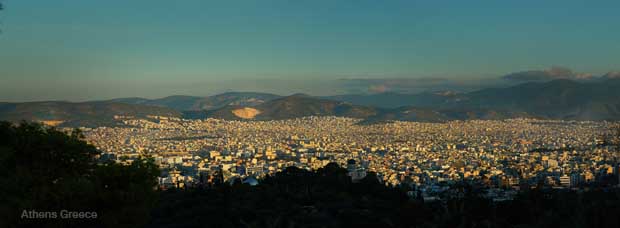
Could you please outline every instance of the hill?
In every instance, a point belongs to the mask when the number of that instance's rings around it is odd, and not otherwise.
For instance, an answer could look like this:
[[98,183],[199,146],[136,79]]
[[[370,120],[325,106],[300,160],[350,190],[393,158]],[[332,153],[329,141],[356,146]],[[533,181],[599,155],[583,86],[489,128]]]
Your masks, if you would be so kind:
[[[349,102],[356,105],[367,105],[385,108],[395,108],[403,106],[410,106],[421,107],[436,110],[459,110],[469,112],[479,112],[483,110],[495,110],[498,114],[505,113],[509,116],[525,113],[535,116],[553,119],[586,120],[620,120],[620,79],[613,78],[609,79],[584,81],[576,81],[565,79],[559,79],[546,82],[529,82],[506,88],[490,88],[467,93],[432,93],[410,94],[385,93],[365,95],[346,95],[327,97],[329,99]],[[423,114],[421,110],[415,110],[421,115],[428,115],[429,113]],[[383,116],[393,115],[389,113]]]
[[229,92],[207,97],[199,101],[197,105],[194,110],[211,110],[221,108],[227,106],[256,106],[264,103],[282,97],[274,94],[264,93],[242,92]]
[[428,107],[436,107],[439,105],[446,105],[458,101],[464,94],[447,91],[449,92],[436,92],[434,93],[428,92],[416,94],[405,94],[389,92],[374,94],[352,94],[332,96],[322,97],[326,99],[348,102],[353,104],[383,108],[396,108],[405,106]]
[[263,103],[281,97],[277,95],[265,93],[241,92],[228,92],[212,96],[204,97],[175,95],[157,99],[135,98],[122,98],[110,100],[108,101],[129,104],[138,104],[165,107],[181,111],[211,110],[220,108],[231,105],[252,106],[258,105]]
[[118,103],[112,102],[84,102],[78,103],[49,101],[51,102],[4,103],[0,103],[0,120],[6,120],[15,122],[23,120],[45,122],[49,123],[52,125],[75,127],[83,126],[87,127],[104,126],[113,126],[118,123],[114,118],[115,115],[143,117],[150,115],[181,117],[181,113],[177,111],[167,108],[146,105]]
[[[218,118],[232,120],[248,119],[259,120],[271,120],[288,119],[309,116],[336,116],[360,118],[364,118],[377,114],[377,109],[370,107],[358,106],[347,103],[316,98],[300,94],[280,98],[269,101],[262,104],[251,107],[236,105],[238,106],[228,106],[218,109],[204,112],[206,117]],[[246,113],[251,114],[251,119],[247,117]]]
[[516,112],[525,112],[554,119],[597,120],[620,120],[620,79],[615,79],[591,82],[578,82],[564,79],[560,79],[542,83],[527,83],[507,88],[503,88],[485,89],[467,94],[465,99],[457,104],[459,107],[476,108],[487,108],[504,110],[508,110]]
[[400,107],[402,108],[390,109],[385,109],[381,112],[362,121],[361,124],[371,124],[398,121],[430,122],[442,122],[456,120],[497,120],[515,118],[536,118],[536,117],[523,112],[511,112],[486,109],[460,109],[456,108],[450,109],[437,109],[429,108],[407,107]]
[[355,105],[345,102],[341,102],[317,98],[305,95],[292,95],[267,102],[263,104],[251,107],[243,106],[227,106],[219,109],[207,111],[187,112],[184,115],[189,118],[214,118],[232,120],[272,120],[289,119],[307,116],[337,116],[364,119],[363,124],[370,124],[394,121],[440,122],[455,120],[482,119],[501,119],[523,117],[533,117],[525,113],[517,112],[506,112],[487,109],[469,109],[459,108],[445,109],[410,107],[403,107],[391,109],[387,109]]
[[159,99],[124,98],[108,101],[75,103],[59,102],[0,103],[0,120],[18,121],[23,119],[27,120],[44,121],[51,125],[70,126],[109,126],[116,125],[113,115],[127,115],[141,117],[156,115],[183,117],[190,119],[217,118],[232,120],[271,120],[288,119],[309,116],[338,116],[364,119],[367,124],[398,120],[405,121],[438,122],[453,120],[484,119],[499,119],[523,117],[576,120],[620,120],[620,78],[586,81],[574,81],[562,79],[545,82],[531,82],[505,88],[490,88],[468,93],[454,93],[450,92],[411,94],[386,93],[366,95],[346,95],[326,97],[315,97],[303,94],[282,97],[277,95],[264,93],[234,92],[205,97],[179,96],[171,96]]

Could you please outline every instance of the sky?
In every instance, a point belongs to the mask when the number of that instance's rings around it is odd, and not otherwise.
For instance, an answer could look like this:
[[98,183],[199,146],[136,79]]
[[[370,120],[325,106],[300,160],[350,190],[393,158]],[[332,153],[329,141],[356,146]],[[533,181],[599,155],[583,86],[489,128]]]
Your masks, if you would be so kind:
[[340,0],[229,0],[218,1],[198,0],[169,1],[149,0],[1,0],[6,7],[0,14],[0,101],[70,100],[79,101],[135,96],[153,98],[179,94],[205,96],[227,91],[262,91],[284,95],[299,92],[315,95],[326,95],[365,91],[359,88],[351,89],[347,80],[423,80],[436,79],[482,84],[513,72],[547,69],[552,66],[568,67],[576,72],[599,74],[619,69],[620,51],[620,1],[526,0],[515,1],[481,0],[458,1]]

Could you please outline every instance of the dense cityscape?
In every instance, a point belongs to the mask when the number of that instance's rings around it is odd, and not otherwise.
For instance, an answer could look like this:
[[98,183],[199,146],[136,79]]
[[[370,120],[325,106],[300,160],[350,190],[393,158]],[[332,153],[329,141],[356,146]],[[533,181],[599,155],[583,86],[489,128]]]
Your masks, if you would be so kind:
[[346,168],[353,182],[361,180],[369,172],[375,172],[379,180],[387,186],[410,188],[410,197],[420,197],[432,201],[456,196],[449,186],[460,183],[470,183],[484,188],[486,197],[495,201],[510,200],[520,189],[539,187],[580,190],[593,186],[615,187],[618,182],[618,153],[606,141],[615,123],[607,122],[522,119],[453,121],[445,123],[397,122],[369,125],[358,124],[358,119],[337,117],[307,117],[287,120],[267,121],[229,121],[216,119],[192,120],[155,116],[143,119],[126,116],[115,116],[124,126],[116,127],[82,128],[87,140],[103,152],[101,159],[128,164],[138,157],[151,156],[160,168],[159,187],[163,189],[202,186],[238,181],[252,185],[260,184],[261,179],[291,166],[314,171],[333,161]]

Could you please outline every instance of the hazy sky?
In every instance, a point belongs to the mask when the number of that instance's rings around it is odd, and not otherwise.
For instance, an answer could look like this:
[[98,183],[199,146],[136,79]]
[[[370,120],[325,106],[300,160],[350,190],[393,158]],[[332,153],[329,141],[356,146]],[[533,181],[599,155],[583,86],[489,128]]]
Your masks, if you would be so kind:
[[5,5],[5,10],[0,12],[0,101],[53,100],[81,100],[131,96],[158,97],[175,94],[206,95],[229,90],[256,90],[286,94],[296,92],[315,94],[332,94],[346,92],[335,80],[342,78],[419,78],[437,77],[459,79],[498,77],[516,71],[548,68],[554,65],[565,66],[579,72],[603,73],[620,67],[620,1],[523,0],[515,1],[484,1],[309,0],[225,0],[221,1],[193,0],[171,1],[145,0],[1,0]]

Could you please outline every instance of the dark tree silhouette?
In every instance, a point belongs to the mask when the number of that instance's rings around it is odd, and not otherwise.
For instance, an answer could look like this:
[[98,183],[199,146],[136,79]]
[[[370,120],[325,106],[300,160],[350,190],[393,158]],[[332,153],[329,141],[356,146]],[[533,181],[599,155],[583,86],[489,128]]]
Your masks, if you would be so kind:
[[613,134],[612,142],[616,147],[620,147],[620,124],[618,124],[614,127],[612,135]]
[[195,189],[171,190],[163,192],[158,206],[154,210],[148,227],[359,227],[575,227],[618,227],[620,223],[620,191],[609,189],[596,189],[583,193],[567,191],[548,191],[541,189],[522,192],[514,201],[496,202],[483,198],[475,188],[466,184],[457,187],[465,192],[462,198],[455,198],[444,201],[428,202],[408,198],[402,189],[387,187],[378,181],[375,175],[371,173],[359,183],[353,183],[346,177],[346,170],[333,163],[315,171],[309,171],[290,166],[273,176],[269,176],[256,186],[251,186],[238,183],[233,185],[226,184],[210,189]]
[[[83,135],[76,130],[69,134],[33,123],[24,122],[18,125],[7,122],[0,122],[0,227],[31,226],[61,227],[72,226],[116,226],[123,225],[132,227],[139,226],[147,221],[150,210],[156,199],[154,188],[159,170],[150,159],[137,160],[128,166],[112,163],[99,164],[96,159],[100,152],[83,140]],[[59,212],[61,210],[93,212],[97,213],[97,219],[68,220],[64,219],[21,219],[24,210],[47,211]]]

